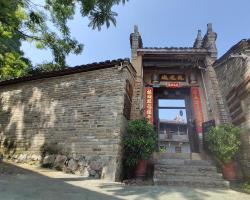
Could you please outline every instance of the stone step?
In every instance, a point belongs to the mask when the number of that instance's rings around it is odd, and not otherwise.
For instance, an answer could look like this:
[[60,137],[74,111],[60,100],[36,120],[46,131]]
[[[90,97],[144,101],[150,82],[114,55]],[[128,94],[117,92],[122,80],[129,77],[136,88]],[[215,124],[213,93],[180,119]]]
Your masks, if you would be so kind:
[[210,160],[185,160],[184,163],[184,165],[188,165],[199,166],[214,166],[214,162]]
[[168,153],[154,152],[153,155],[154,160],[169,159],[191,159],[191,154],[189,153]]
[[213,180],[202,180],[190,179],[192,180],[187,179],[177,180],[179,179],[171,180],[162,180],[154,178],[154,184],[157,185],[177,186],[186,186],[190,187],[207,188],[229,188],[229,183],[228,181],[220,180],[217,181]]
[[199,175],[193,176],[189,174],[184,175],[180,176],[177,176],[173,174],[174,175],[163,175],[157,174],[153,177],[159,180],[192,180],[196,179],[194,180],[206,181],[210,180],[211,181],[220,181],[224,179],[220,176],[205,176]]
[[156,159],[155,164],[166,165],[170,165],[168,164],[173,165],[184,165],[185,160],[183,159],[160,159],[162,160],[157,160]]
[[187,165],[204,166],[212,166],[214,165],[212,161],[208,160],[198,160],[182,159],[163,159],[155,161],[155,164],[168,165]]
[[224,180],[222,174],[218,173],[215,165],[213,161],[209,157],[204,154],[187,154],[179,153],[181,154],[165,153],[158,153],[154,158],[154,176],[153,178],[155,185],[183,186],[194,187],[229,188],[229,182]]
[[211,160],[211,157],[205,153],[203,152],[201,153],[191,153],[191,159],[194,160]]
[[182,177],[190,177],[194,178],[198,177],[199,179],[199,177],[210,178],[222,179],[223,177],[223,175],[219,173],[211,172],[213,173],[209,172],[191,172],[187,173],[189,172],[172,173],[167,173],[167,174],[163,172],[159,171],[155,171],[154,173],[154,177],[158,178],[162,178],[164,179],[170,177],[170,178],[173,177],[177,177],[175,178]]
[[170,176],[165,178],[163,177],[155,177],[153,178],[159,181],[175,181],[173,180],[180,181],[188,181],[192,182],[193,181],[206,182],[221,181],[225,181],[220,177],[221,178],[209,177],[198,176],[194,178],[193,176]]
[[190,165],[166,165],[156,164],[154,168],[155,171],[162,171],[167,173],[174,172],[176,173],[181,172],[212,172],[217,172],[217,168],[214,166],[202,166],[194,165],[196,166]]

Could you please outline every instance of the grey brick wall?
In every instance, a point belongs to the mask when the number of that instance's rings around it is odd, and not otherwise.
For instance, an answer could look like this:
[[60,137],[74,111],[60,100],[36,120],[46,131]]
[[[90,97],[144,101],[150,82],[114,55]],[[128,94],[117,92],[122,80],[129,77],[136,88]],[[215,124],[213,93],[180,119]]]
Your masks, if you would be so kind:
[[250,83],[249,79],[250,73],[250,66],[249,57],[248,59],[238,58],[226,58],[223,60],[215,68],[219,83],[221,92],[223,97],[223,100],[227,106],[226,111],[230,114],[231,122],[232,122],[240,127],[242,131],[241,134],[241,150],[239,154],[239,161],[242,168],[243,174],[246,178],[250,179],[250,95],[249,91]]
[[[85,166],[90,174],[101,177],[100,176],[114,180],[119,179],[121,168],[121,139],[126,129],[127,119],[123,116],[124,97],[126,90],[126,79],[133,85],[133,77],[127,67],[120,70],[114,67],[98,70],[79,73],[63,76],[37,80],[24,82],[5,86],[0,86],[0,135],[1,149],[10,155],[14,158],[23,160],[31,158],[35,158],[41,162],[43,162],[41,155],[41,148],[44,144],[61,147],[59,154],[67,155],[67,159],[74,159],[74,162],[85,162]],[[90,166],[92,161],[96,161],[101,165],[99,168]],[[92,171],[98,168],[97,172]]]

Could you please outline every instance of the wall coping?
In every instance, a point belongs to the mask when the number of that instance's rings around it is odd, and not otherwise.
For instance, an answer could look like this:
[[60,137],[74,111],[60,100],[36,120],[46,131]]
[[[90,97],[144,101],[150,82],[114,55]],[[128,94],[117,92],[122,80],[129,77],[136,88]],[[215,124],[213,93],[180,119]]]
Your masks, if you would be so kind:
[[69,67],[65,69],[55,71],[47,72],[42,72],[28,76],[19,77],[7,80],[2,81],[0,82],[0,86],[2,86],[14,84],[24,82],[41,79],[55,77],[68,75],[72,74],[85,72],[103,69],[115,67],[118,67],[118,71],[120,66],[121,67],[126,67],[135,78],[136,72],[133,66],[128,58],[124,58],[126,59],[107,60],[103,62],[96,62],[88,64],[76,66],[74,67]]

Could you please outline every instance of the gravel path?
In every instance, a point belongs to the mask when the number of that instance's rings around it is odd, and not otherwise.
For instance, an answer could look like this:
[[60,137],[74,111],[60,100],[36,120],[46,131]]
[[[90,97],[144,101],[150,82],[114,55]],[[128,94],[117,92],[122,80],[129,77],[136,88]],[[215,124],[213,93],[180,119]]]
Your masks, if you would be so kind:
[[233,200],[250,200],[250,195],[230,190],[204,189],[187,188],[183,187],[149,186],[126,186],[122,184],[110,182],[102,180],[91,180],[78,176],[69,174],[65,174],[57,171],[44,169],[37,167],[23,164],[15,165],[11,163],[3,164],[3,162],[0,166],[0,186],[0,200],[119,200],[123,199],[134,200],[149,200],[153,199],[160,200]]

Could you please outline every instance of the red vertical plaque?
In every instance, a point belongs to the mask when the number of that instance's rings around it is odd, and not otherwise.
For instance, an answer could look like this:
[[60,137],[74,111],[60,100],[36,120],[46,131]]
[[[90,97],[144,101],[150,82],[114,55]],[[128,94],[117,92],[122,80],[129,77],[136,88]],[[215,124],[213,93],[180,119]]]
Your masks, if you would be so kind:
[[153,124],[153,88],[151,87],[146,87],[145,90],[145,116],[148,121],[152,124]]
[[194,116],[196,124],[196,130],[199,135],[203,134],[202,133],[203,114],[202,109],[201,100],[199,91],[199,87],[191,87],[191,91],[193,107],[194,111]]

